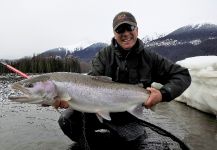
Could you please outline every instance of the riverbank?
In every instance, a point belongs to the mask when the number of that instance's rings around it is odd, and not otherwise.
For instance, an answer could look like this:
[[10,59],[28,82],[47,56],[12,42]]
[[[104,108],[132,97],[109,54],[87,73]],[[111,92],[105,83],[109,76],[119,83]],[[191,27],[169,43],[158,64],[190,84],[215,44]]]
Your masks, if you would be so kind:
[[[8,86],[10,84],[22,78],[10,76],[1,76],[0,79],[0,140],[1,150],[49,150],[70,150],[73,143],[61,131],[57,122],[60,115],[58,112],[51,107],[42,107],[35,105],[13,103],[7,99],[8,95],[15,94]],[[215,117],[191,108],[181,103],[173,101],[169,103],[161,103],[156,108],[156,113],[149,110],[144,111],[144,119],[168,131],[177,137],[185,143],[193,150],[213,150],[217,145],[217,121]],[[158,134],[151,130],[147,130],[150,135],[148,139],[151,142],[155,142],[159,145],[164,142],[165,137]],[[169,145],[171,149],[177,145]]]

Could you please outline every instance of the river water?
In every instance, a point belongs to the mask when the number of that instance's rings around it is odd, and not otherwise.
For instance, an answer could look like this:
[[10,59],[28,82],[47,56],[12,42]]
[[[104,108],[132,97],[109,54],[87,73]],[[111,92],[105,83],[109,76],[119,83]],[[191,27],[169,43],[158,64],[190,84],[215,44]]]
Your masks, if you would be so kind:
[[[12,92],[8,85],[16,80],[18,80],[10,77],[0,77],[0,150],[60,150],[67,150],[71,149],[73,142],[68,139],[61,131],[57,122],[60,114],[51,107],[42,107],[35,105],[25,104],[21,104],[10,102],[7,98],[8,95],[13,94],[13,90]],[[217,121],[215,116],[204,113],[178,102],[174,101],[169,103],[161,103],[155,108],[155,112],[148,110],[144,111],[144,119],[149,122],[154,124],[166,130],[174,135],[185,143],[190,149],[195,150],[214,150],[217,146]]]

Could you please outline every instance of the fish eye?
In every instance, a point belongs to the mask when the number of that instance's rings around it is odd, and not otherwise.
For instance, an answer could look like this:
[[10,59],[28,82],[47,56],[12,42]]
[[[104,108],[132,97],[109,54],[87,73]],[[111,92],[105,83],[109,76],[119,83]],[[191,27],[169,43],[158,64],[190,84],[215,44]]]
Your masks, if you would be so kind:
[[27,83],[23,85],[25,86],[23,87],[32,88],[33,88],[33,84],[31,83]]

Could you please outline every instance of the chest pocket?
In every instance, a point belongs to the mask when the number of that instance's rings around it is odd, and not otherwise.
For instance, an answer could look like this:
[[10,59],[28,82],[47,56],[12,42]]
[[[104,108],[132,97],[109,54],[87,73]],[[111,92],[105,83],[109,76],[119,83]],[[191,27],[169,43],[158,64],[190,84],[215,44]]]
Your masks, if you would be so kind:
[[152,82],[150,67],[144,58],[142,54],[135,54],[135,56],[130,59],[127,60],[128,75],[128,83],[135,84],[142,83],[145,88],[148,87],[150,87]]
[[139,68],[138,66],[139,70],[138,68],[139,79],[140,81],[138,82],[142,83],[144,88],[152,86],[151,85],[152,81],[151,70],[151,66],[150,66],[151,64],[148,65],[148,61],[147,63],[148,60],[143,57],[139,57]]
[[123,59],[116,56],[115,61],[116,59],[116,64],[115,77],[114,75],[115,79],[114,81],[124,83],[137,84],[139,81],[139,76],[138,72],[139,62],[137,58],[138,57],[131,57],[127,59]]
[[134,84],[140,83],[139,82],[139,71],[138,73],[139,69],[139,62],[137,58],[135,60],[135,56],[134,59],[130,59],[127,61],[127,65],[129,76],[129,83]]

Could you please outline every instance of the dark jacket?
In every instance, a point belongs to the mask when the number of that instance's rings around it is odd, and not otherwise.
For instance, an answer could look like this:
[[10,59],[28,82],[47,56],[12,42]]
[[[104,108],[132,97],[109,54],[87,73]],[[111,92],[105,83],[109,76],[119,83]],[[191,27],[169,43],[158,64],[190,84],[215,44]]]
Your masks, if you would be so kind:
[[[152,82],[157,82],[163,84],[163,86],[160,90],[162,94],[163,101],[169,101],[180,95],[190,84],[191,78],[187,69],[173,63],[157,54],[145,49],[142,41],[138,39],[136,44],[128,53],[119,46],[113,38],[111,45],[103,49],[99,52],[92,61],[92,71],[88,74],[96,76],[99,75],[107,76],[111,77],[113,81],[134,84],[142,83],[145,88],[151,86]],[[145,132],[144,126],[140,124],[138,119],[126,112],[122,112],[118,113],[110,113],[111,121],[104,120],[103,123],[113,131],[120,137],[126,140],[131,140],[135,139],[141,135]]]
[[187,69],[175,64],[163,57],[149,50],[145,49],[142,41],[138,39],[136,45],[130,50],[128,54],[116,43],[115,39],[113,39],[111,45],[101,50],[95,57],[92,62],[92,69],[89,75],[100,75],[107,76],[111,77],[113,81],[134,84],[142,83],[145,88],[150,87],[153,82],[161,83],[163,86],[160,90],[163,97],[163,101],[169,101],[173,99],[182,94],[183,91],[189,86],[191,82],[191,78]]

